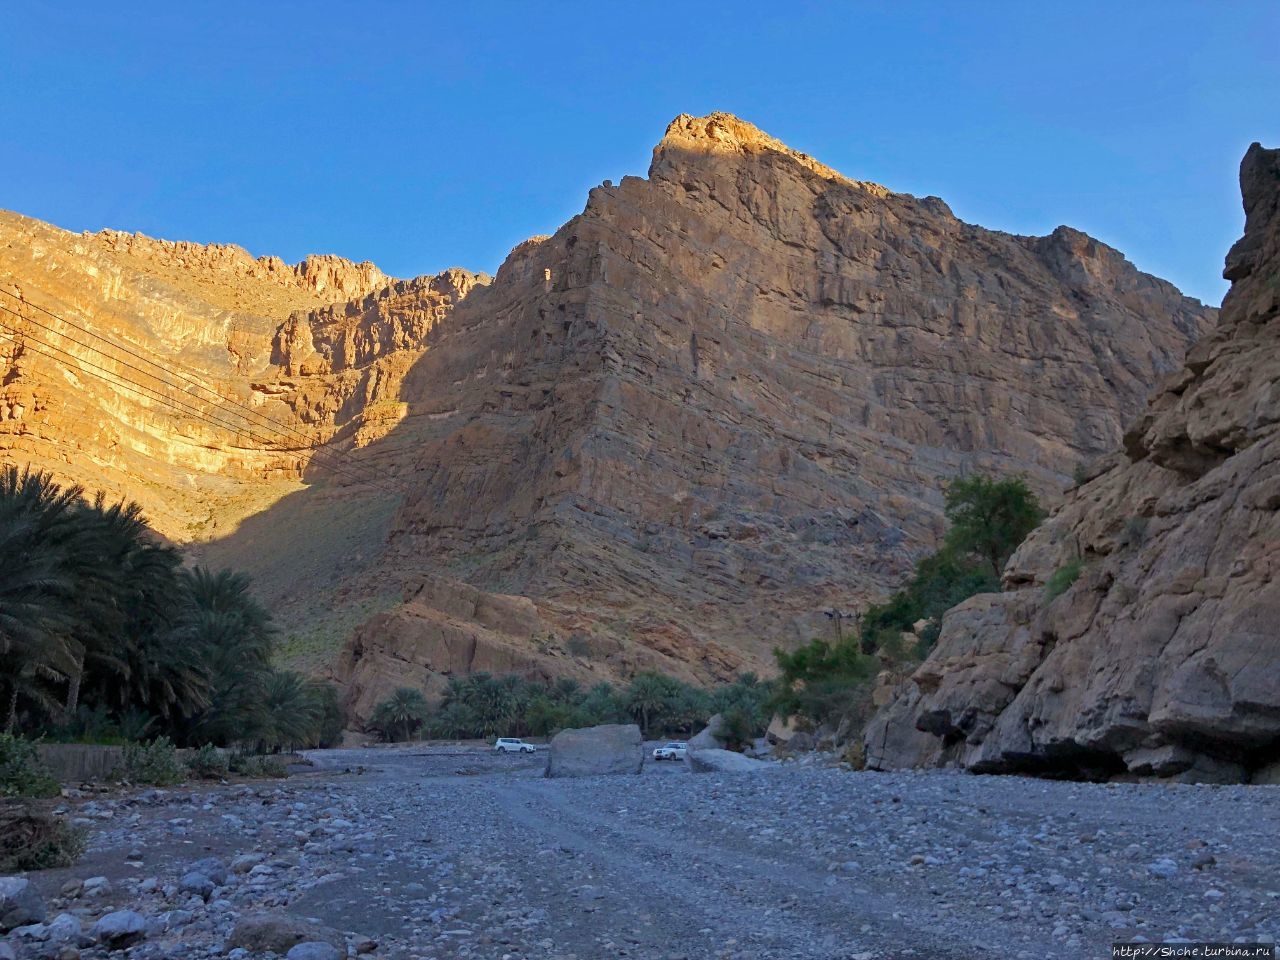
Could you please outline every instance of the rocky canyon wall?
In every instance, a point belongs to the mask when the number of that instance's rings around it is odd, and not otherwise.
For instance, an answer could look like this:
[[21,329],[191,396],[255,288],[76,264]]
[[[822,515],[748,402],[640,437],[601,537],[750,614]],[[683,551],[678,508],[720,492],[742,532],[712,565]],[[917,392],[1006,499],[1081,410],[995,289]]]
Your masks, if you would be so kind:
[[[869,764],[882,768],[953,765],[980,771],[1028,771],[1071,776],[1157,776],[1199,781],[1280,781],[1280,417],[1280,152],[1254,144],[1243,159],[1240,177],[1246,215],[1245,235],[1228,253],[1224,276],[1232,282],[1216,332],[1196,345],[1123,437],[1123,452],[1109,457],[1019,549],[1004,572],[1006,593],[976,597],[946,614],[937,649],[870,724],[865,743]],[[1075,569],[1079,576],[1055,596]]]

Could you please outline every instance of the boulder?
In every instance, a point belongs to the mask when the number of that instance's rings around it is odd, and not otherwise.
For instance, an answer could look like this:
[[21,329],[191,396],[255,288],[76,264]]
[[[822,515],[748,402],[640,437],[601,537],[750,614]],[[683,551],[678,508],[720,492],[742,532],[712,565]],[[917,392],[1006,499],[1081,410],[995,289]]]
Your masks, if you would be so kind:
[[191,894],[199,897],[207,902],[210,898],[215,888],[214,882],[208,877],[201,873],[192,871],[184,875],[180,880],[179,887],[181,892]]
[[189,866],[189,871],[206,877],[219,887],[227,883],[228,869],[222,860],[212,857],[208,857],[197,861]]
[[797,731],[794,722],[794,718],[785,718],[775,713],[771,719],[766,732],[766,738],[771,745],[787,744]]
[[719,732],[722,721],[722,714],[715,714],[708,721],[704,729],[687,742],[687,751],[711,749],[725,749],[726,741],[720,737]]
[[81,921],[72,914],[62,913],[47,925],[47,932],[48,940],[57,943],[76,943],[82,935],[82,928]]
[[817,743],[813,735],[803,731],[798,731],[790,738],[786,744],[787,752],[808,752],[816,749]]
[[580,729],[564,730],[551,740],[546,775],[550,778],[591,776],[617,774],[640,774],[644,759],[642,738],[639,727],[634,724],[613,724]]
[[144,939],[148,931],[148,924],[145,917],[133,911],[122,910],[109,913],[98,920],[91,929],[91,936],[100,943],[113,950],[126,948]]
[[284,956],[293,948],[299,944],[320,942],[329,944],[341,951],[341,955],[345,957],[346,941],[344,934],[313,921],[282,914],[268,913],[257,913],[243,918],[236,925],[227,944],[228,950],[240,947],[255,953],[271,952]]
[[45,905],[38,891],[25,877],[0,877],[0,932],[7,932],[19,926],[42,922],[46,915]]
[[296,945],[290,949],[286,955],[286,960],[345,960],[346,950],[340,951],[331,943],[319,941],[308,941]]
[[712,748],[686,752],[686,762],[693,773],[726,773],[759,772],[771,765],[764,761],[752,759],[729,750]]

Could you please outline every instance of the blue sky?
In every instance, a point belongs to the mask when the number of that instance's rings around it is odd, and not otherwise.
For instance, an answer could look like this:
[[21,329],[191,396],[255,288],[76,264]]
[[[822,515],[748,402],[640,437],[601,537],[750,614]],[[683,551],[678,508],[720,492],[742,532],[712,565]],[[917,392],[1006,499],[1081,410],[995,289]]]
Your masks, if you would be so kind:
[[0,116],[6,136],[0,155],[0,205],[75,230],[112,227],[175,239],[229,242],[294,261],[313,251],[371,260],[393,275],[408,276],[456,265],[493,272],[512,245],[533,234],[550,232],[582,208],[591,185],[647,171],[651,149],[676,114],[731,111],[850,176],[919,195],[941,195],[964,220],[1018,233],[1043,234],[1064,222],[1113,244],[1143,268],[1214,304],[1225,290],[1220,263],[1243,225],[1235,173],[1248,143],[1280,144],[1280,5],[1274,2],[970,3],[529,3],[223,3],[30,3],[7,10],[0,40]]

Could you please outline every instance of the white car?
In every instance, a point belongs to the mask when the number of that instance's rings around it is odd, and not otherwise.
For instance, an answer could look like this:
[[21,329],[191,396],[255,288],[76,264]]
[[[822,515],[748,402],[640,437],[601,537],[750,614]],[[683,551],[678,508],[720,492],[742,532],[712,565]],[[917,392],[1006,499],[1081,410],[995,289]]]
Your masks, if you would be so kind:
[[494,746],[494,752],[505,753],[531,753],[535,752],[536,748],[533,744],[529,744],[518,738],[498,738]]
[[686,755],[687,746],[686,742],[680,741],[674,741],[655,748],[652,755],[655,762],[665,760],[680,761],[684,759]]

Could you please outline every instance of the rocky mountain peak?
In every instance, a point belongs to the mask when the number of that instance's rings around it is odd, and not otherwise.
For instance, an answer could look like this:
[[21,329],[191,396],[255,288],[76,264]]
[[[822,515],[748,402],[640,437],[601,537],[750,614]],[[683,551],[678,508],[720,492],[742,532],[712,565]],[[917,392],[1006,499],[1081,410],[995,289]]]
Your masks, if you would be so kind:
[[[0,262],[36,303],[63,307],[153,353],[189,364],[216,387],[195,411],[142,402],[63,357],[24,369],[0,397],[0,449],[90,485],[128,492],[178,535],[217,539],[200,547],[207,561],[249,569],[285,619],[341,618],[324,635],[351,640],[340,667],[356,704],[486,662],[585,677],[620,677],[650,668],[701,681],[770,666],[773,647],[804,642],[831,629],[823,611],[855,608],[896,588],[943,531],[943,484],[962,471],[1025,472],[1043,497],[1055,500],[1077,464],[1113,448],[1154,385],[1213,324],[1215,313],[1083,238],[1083,260],[1055,240],[1059,265],[1025,239],[959,222],[939,199],[920,199],[849,179],[729,114],[677,118],[655,151],[651,174],[593,190],[584,211],[551,235],[516,246],[493,280],[458,270],[402,282],[339,258],[311,258],[296,267],[234,247],[168,243],[120,233],[79,238],[34,222],[0,216]],[[407,589],[428,574],[440,582],[429,592]],[[508,612],[486,625],[477,610]],[[68,373],[93,389],[68,389]]]
[[709,155],[773,156],[780,159],[790,160],[822,178],[858,187],[881,196],[889,195],[889,191],[879,184],[854,180],[819,162],[807,154],[795,150],[746,121],[726,112],[715,112],[701,118],[682,113],[669,124],[662,139],[655,148],[649,174],[650,179],[679,179],[678,173],[684,163],[694,157]]

